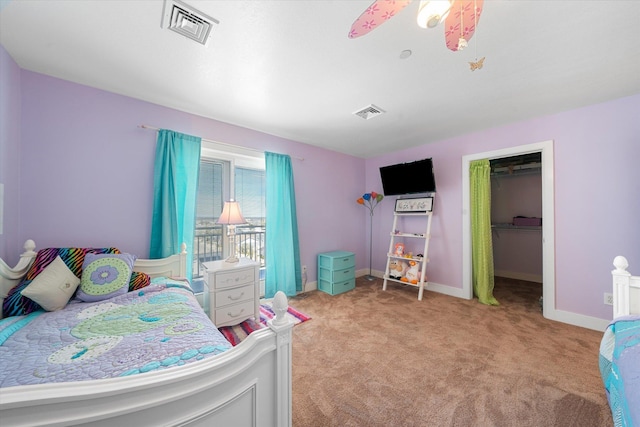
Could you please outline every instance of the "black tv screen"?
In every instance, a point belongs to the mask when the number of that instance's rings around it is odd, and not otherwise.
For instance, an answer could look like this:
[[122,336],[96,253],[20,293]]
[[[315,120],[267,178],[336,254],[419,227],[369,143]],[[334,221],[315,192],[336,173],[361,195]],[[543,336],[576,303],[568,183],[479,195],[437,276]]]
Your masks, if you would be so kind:
[[435,192],[436,190],[432,159],[429,158],[408,163],[404,163],[380,167],[380,172],[384,195],[387,196]]

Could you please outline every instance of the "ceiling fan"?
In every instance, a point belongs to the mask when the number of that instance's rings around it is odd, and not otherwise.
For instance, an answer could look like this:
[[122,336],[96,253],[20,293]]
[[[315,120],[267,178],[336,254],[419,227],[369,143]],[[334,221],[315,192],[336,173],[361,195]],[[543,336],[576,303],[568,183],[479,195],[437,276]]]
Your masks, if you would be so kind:
[[[417,21],[418,25],[424,28],[434,28],[444,21],[444,29],[447,48],[453,51],[463,50],[474,33],[481,14],[484,0],[420,0],[418,8]],[[412,0],[376,0],[352,24],[349,34],[349,38],[356,38],[367,34],[395,16],[400,11],[410,4]]]

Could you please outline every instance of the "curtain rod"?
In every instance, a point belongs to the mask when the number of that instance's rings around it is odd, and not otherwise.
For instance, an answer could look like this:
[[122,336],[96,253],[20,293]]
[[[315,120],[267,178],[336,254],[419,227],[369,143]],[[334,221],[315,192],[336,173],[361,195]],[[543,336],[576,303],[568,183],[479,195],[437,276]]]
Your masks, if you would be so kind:
[[[236,148],[239,148],[252,151],[258,152],[263,153],[266,151],[247,147],[217,141],[203,138],[200,139],[203,141],[223,145]],[[138,126],[140,128],[150,130],[159,131],[159,128],[143,124]],[[304,158],[291,156],[293,158],[297,160],[304,161]]]

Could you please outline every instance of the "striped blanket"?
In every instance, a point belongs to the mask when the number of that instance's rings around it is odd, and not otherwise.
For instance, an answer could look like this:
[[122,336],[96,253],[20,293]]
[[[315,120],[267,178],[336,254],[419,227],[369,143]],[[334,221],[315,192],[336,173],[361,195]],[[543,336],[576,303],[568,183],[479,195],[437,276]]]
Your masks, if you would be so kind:
[[[220,331],[230,343],[234,346],[238,344],[254,331],[266,327],[269,320],[276,316],[275,315],[270,302],[261,302],[260,309],[260,322],[257,322],[252,319],[249,319],[237,325],[219,328]],[[289,306],[288,311],[286,315],[296,324],[304,322],[310,319],[310,317]]]

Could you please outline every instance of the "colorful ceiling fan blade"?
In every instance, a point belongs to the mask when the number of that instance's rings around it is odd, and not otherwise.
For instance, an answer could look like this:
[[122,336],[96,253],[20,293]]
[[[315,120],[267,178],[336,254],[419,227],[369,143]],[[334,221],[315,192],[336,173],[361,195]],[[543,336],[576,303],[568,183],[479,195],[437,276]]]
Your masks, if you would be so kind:
[[390,19],[401,10],[405,8],[411,1],[409,0],[376,0],[354,21],[349,32],[349,38],[356,38],[365,35],[385,22]]
[[455,0],[445,21],[444,29],[447,48],[453,51],[459,50],[459,44],[460,38],[464,38],[468,42],[473,36],[476,29],[476,26],[480,19],[484,0]]

